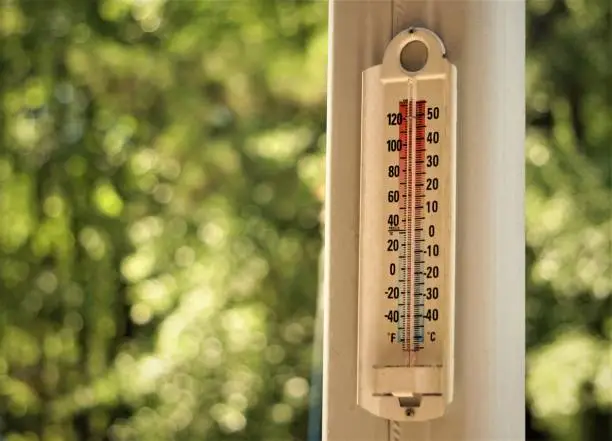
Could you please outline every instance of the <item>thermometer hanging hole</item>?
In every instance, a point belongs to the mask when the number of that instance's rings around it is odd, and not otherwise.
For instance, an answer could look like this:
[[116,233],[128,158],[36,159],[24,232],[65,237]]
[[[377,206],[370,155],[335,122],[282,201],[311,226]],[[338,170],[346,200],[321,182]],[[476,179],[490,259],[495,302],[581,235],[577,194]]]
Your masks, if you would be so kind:
[[428,58],[428,48],[421,40],[414,40],[405,45],[400,54],[400,61],[403,68],[409,72],[417,72],[423,69],[427,62]]

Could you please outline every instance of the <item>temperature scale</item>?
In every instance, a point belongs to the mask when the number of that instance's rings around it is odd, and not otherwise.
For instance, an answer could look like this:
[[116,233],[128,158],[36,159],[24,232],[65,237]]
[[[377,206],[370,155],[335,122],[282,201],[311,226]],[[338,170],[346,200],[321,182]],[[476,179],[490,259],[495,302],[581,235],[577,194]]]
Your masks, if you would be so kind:
[[[439,37],[428,29],[415,27],[398,34],[387,47],[381,64],[363,71],[361,191],[360,224],[358,348],[358,404],[372,414],[394,421],[424,421],[442,416],[453,395],[455,216],[456,70],[446,57],[445,47]],[[402,54],[416,46],[420,45],[427,55],[423,65],[411,72],[401,64]]]

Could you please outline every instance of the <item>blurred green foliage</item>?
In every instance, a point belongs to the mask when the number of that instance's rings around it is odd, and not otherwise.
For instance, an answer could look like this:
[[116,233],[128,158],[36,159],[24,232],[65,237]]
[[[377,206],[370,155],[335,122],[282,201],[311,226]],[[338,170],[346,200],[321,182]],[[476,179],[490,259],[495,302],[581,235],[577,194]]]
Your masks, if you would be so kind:
[[528,403],[538,426],[550,432],[553,439],[561,441],[612,440],[612,37],[612,4],[607,0],[528,0],[527,115],[528,119],[526,200],[528,285],[527,290],[527,385]]
[[[324,180],[325,83],[327,2],[275,1],[58,0],[54,1],[0,1],[0,431],[8,441],[304,440],[307,421]],[[599,441],[612,404],[612,279],[610,275],[612,100],[611,18],[608,0],[529,1],[527,190],[528,318],[528,403],[537,427],[559,441]]]
[[266,439],[303,438],[306,426],[318,264],[321,242],[320,216],[323,196],[326,39],[326,4],[257,1],[60,1],[3,1],[0,17],[1,136],[0,165],[0,418],[7,441]]

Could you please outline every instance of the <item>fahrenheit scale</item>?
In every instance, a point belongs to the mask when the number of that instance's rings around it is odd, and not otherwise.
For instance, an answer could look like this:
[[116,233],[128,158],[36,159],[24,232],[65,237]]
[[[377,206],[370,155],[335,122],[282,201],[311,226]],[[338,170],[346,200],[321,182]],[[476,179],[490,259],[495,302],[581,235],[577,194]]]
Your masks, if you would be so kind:
[[[381,65],[371,67],[363,72],[361,194],[359,276],[358,362],[358,404],[373,414],[394,421],[422,421],[441,417],[453,396],[455,213],[455,182],[456,70],[446,57],[444,45],[436,34],[426,28],[410,28],[396,36],[388,45]],[[428,58],[416,72],[402,67],[401,52],[412,48],[412,44],[423,45]]]

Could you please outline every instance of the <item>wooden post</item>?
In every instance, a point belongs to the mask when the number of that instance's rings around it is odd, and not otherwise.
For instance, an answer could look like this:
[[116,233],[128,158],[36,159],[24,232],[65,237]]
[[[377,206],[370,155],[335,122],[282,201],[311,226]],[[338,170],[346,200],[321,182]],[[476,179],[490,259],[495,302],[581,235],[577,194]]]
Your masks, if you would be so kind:
[[410,25],[429,27],[441,36],[458,71],[457,250],[455,389],[454,400],[444,418],[424,423],[401,424],[403,441],[517,441],[525,439],[524,412],[525,295],[524,228],[524,141],[525,0],[330,0],[329,39],[327,179],[324,280],[323,441],[386,441],[390,439],[388,422],[371,415],[356,406],[356,373],[357,283],[359,199],[361,71],[381,62],[384,49],[393,36]]

